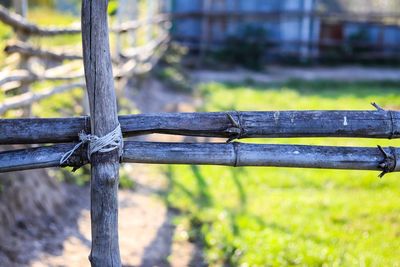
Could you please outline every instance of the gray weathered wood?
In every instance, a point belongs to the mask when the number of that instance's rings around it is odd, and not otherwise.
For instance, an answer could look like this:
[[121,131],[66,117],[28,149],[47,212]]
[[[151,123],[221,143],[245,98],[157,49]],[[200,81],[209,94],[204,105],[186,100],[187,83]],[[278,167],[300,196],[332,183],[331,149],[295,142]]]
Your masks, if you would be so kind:
[[[383,153],[377,148],[347,147],[314,146],[294,145],[273,145],[245,144],[236,142],[227,144],[221,143],[193,143],[191,144],[179,143],[126,142],[122,162],[143,163],[172,164],[191,164],[237,166],[260,166],[283,167],[315,168],[334,169],[375,170],[380,170],[379,166],[385,159]],[[395,149],[397,159],[400,155],[400,149]],[[396,166],[394,170],[399,171],[400,166]],[[385,151],[391,151],[387,147]]]
[[[17,14],[18,14],[22,17],[26,17],[27,16],[28,6],[27,0],[13,0],[14,7]],[[24,55],[20,55],[18,64],[18,68],[30,70],[30,66],[28,61],[28,57]],[[28,36],[23,32],[14,29],[16,36],[18,40],[23,42],[27,41],[29,36]],[[21,85],[19,88],[19,93],[22,94],[26,93],[30,91],[28,84],[21,83]],[[31,112],[31,108],[30,105],[24,107],[22,115],[25,116],[30,116]]]
[[16,31],[22,32],[29,35],[52,36],[62,34],[75,34],[80,33],[80,29],[76,27],[66,28],[49,27],[47,28],[38,26],[34,24],[29,22],[23,17],[15,13],[9,12],[7,9],[0,5],[0,21],[14,28],[15,32]]
[[18,42],[16,43],[10,44],[5,47],[4,52],[8,54],[10,54],[17,53],[26,57],[38,57],[44,59],[48,59],[57,61],[70,60],[78,60],[82,59],[82,56],[78,54],[62,52],[53,51],[36,48],[22,42]]
[[[91,133],[97,136],[103,136],[114,130],[118,124],[118,120],[110,51],[109,46],[109,34],[107,22],[107,11],[108,1],[100,0],[82,0],[82,32],[84,65],[91,117]],[[115,150],[107,153],[94,153],[91,158],[91,209],[92,245],[90,259],[92,266],[100,267],[107,266],[121,266],[118,238],[118,194],[119,172],[119,152]]]
[[[86,85],[82,82],[78,82],[76,83],[66,84],[62,85],[52,88],[43,90],[39,92],[28,92],[12,97],[8,98],[1,103],[0,104],[0,115],[7,111],[11,109],[20,108],[28,106],[43,99],[47,98],[53,95],[61,93],[77,88],[82,88]],[[50,135],[51,133],[51,129],[48,129]]]
[[[0,5],[0,21],[12,27],[15,31],[19,31],[24,33],[28,35],[49,36],[60,35],[77,34],[81,33],[81,29],[75,25],[68,27],[42,27],[35,24],[29,22],[25,18],[18,14],[11,12],[4,7]],[[169,19],[169,15],[161,14],[149,20],[145,19],[127,22],[119,26],[111,28],[112,32],[120,33],[124,33],[137,30],[141,26],[149,24],[155,24],[160,23]]]
[[24,17],[28,16],[27,15],[28,8],[28,4],[27,0],[13,0],[13,5],[16,13]]
[[163,23],[170,20],[170,16],[166,14],[159,14],[151,18],[137,19],[130,21],[125,22],[117,26],[111,27],[110,31],[114,33],[125,33],[133,31],[135,31],[139,28],[147,25],[154,24],[158,24]]
[[[59,145],[39,147],[37,148],[22,149],[10,151],[6,151],[0,152],[0,172],[9,172],[43,168],[54,167],[60,167],[60,160],[66,152],[71,150],[74,146],[73,144],[59,144]],[[68,165],[82,166],[88,162],[85,158],[86,154],[83,150],[78,150],[73,156],[69,158]]]
[[125,50],[125,52],[120,54],[121,57],[126,60],[129,59],[135,59],[146,58],[150,57],[159,46],[169,40],[169,36],[166,32],[156,39],[150,41],[144,45]]
[[[18,69],[10,72],[6,71],[4,72],[0,72],[0,88],[2,88],[9,83],[13,83],[18,82],[24,84],[28,84],[39,81],[51,81],[74,80],[78,79],[83,78],[83,74],[78,71],[74,73],[54,75],[51,73],[51,69],[45,71],[45,73],[40,75],[27,70]],[[1,90],[4,92],[5,90]]]
[[[376,147],[342,147],[320,146],[288,145],[274,145],[234,143],[163,143],[141,142],[125,142],[123,162],[132,163],[177,164],[217,165],[234,166],[263,166],[286,167],[316,168],[383,171],[380,164],[387,160],[382,152]],[[59,166],[59,162],[63,154],[74,146],[65,144],[38,148],[0,152],[0,172]],[[74,154],[66,165],[73,167],[79,167],[87,163],[86,154],[82,149]],[[388,154],[392,153],[398,160],[400,157],[400,148],[383,148]],[[392,159],[393,171],[400,171],[400,165]]]
[[[400,138],[400,111],[287,111],[273,112],[268,112],[188,113],[173,113],[129,115],[119,117],[124,137],[156,133],[193,136],[230,138],[238,137],[242,128],[241,138],[256,138],[311,137],[352,137],[375,138]],[[77,141],[80,130],[90,131],[85,118],[66,118],[64,119],[0,119],[0,144],[21,144],[44,143],[55,143]],[[241,128],[234,125],[228,115],[229,113],[234,120],[239,121]]]

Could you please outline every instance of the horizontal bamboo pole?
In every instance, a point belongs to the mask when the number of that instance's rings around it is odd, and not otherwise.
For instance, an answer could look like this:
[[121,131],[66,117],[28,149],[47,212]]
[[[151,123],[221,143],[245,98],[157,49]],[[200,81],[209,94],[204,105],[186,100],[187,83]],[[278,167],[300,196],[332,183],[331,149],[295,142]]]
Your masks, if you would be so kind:
[[1,91],[8,91],[3,89],[7,84],[12,83],[18,82],[22,84],[29,84],[40,81],[63,81],[74,80],[83,78],[83,73],[79,70],[71,73],[65,72],[66,74],[52,74],[50,70],[48,72],[47,70],[42,74],[37,74],[27,70],[16,70],[12,71],[0,72],[0,83]]
[[[156,133],[191,136],[214,137],[238,139],[245,138],[321,137],[396,138],[400,138],[400,111],[393,111],[375,110],[377,111],[283,111],[249,112],[185,113],[160,113],[120,116],[119,120],[125,137]],[[57,143],[77,141],[79,132],[84,131],[90,133],[90,124],[88,116],[78,118],[48,119],[0,119],[0,144],[24,144],[47,143]]]
[[160,24],[169,21],[170,19],[169,15],[165,14],[160,14],[152,18],[149,18],[131,21],[125,22],[118,26],[113,27],[109,30],[112,32],[120,33],[124,33],[137,30],[139,28],[148,24]]
[[36,102],[49,97],[53,95],[65,92],[71,90],[75,88],[82,88],[86,85],[82,82],[75,83],[62,85],[49,89],[44,90],[39,92],[28,92],[23,94],[8,98],[1,103],[0,104],[0,115],[7,111],[11,109],[19,108],[30,105]]
[[26,57],[38,57],[43,59],[47,59],[59,61],[68,60],[81,60],[83,55],[79,54],[78,54],[62,52],[47,50],[42,49],[33,47],[27,44],[20,42],[16,42],[18,43],[9,44],[5,47],[4,52],[8,54],[12,54],[17,53],[22,55]]
[[0,72],[0,85],[3,92],[3,86],[9,83],[19,82],[24,83],[29,83],[35,80],[36,80],[37,77],[29,71],[27,70],[18,69],[18,70]]
[[[48,36],[63,35],[78,34],[82,33],[79,25],[75,26],[75,25],[67,27],[45,27],[39,26],[28,21],[23,17],[15,13],[11,12],[7,9],[0,5],[0,21],[7,25],[11,27],[16,31],[22,32],[27,35]],[[165,14],[160,14],[153,18],[149,19],[145,19],[127,22],[123,23],[122,25],[111,28],[110,31],[116,33],[124,33],[137,30],[140,27],[147,24],[158,24],[169,20],[169,16]]]
[[141,57],[147,58],[148,56],[147,55],[152,53],[162,44],[168,41],[169,41],[169,35],[165,33],[161,36],[154,40],[153,40],[146,44],[141,46],[128,49],[123,53],[120,56],[125,60],[143,58]]
[[[146,73],[150,71],[157,63],[164,53],[168,45],[167,45],[170,40],[169,37],[158,40],[156,45],[150,48],[153,50],[143,51],[143,53],[139,53],[131,58],[121,66],[115,70],[114,78],[130,77],[133,75],[141,75]],[[155,53],[158,52],[158,55]]]
[[7,25],[11,26],[14,30],[29,35],[49,36],[65,34],[76,34],[80,33],[80,26],[74,27],[65,28],[51,27],[41,27],[29,22],[23,17],[15,13],[11,12],[4,7],[0,5],[0,21]]
[[[345,169],[354,170],[372,170],[390,172],[400,172],[400,166],[396,160],[400,155],[400,148],[382,148],[350,147],[311,146],[295,145],[267,145],[236,143],[163,143],[141,142],[125,142],[122,162],[131,163],[174,164],[219,165],[239,167],[244,166],[292,167],[303,168]],[[74,148],[73,144],[58,145],[12,151],[0,152],[0,172],[5,172],[50,167],[60,167],[59,162],[64,153]],[[87,163],[86,153],[80,148],[68,161],[65,165],[77,168]]]
[[[12,151],[6,151],[0,152],[0,172],[6,172],[26,170],[44,168],[52,167],[56,167],[60,166],[60,160],[65,153],[70,150],[75,146],[71,144],[58,144],[60,145],[42,147],[25,149],[21,149]],[[77,151],[69,160],[69,164],[74,165],[82,165],[79,163],[81,160],[80,155]]]
[[6,90],[2,89],[9,83],[13,83],[17,82],[25,84],[28,84],[39,81],[63,81],[81,79],[83,78],[83,70],[81,66],[82,62],[72,61],[71,62],[55,67],[47,69],[39,73],[34,72],[31,70],[21,69],[0,71],[0,87],[3,92]]

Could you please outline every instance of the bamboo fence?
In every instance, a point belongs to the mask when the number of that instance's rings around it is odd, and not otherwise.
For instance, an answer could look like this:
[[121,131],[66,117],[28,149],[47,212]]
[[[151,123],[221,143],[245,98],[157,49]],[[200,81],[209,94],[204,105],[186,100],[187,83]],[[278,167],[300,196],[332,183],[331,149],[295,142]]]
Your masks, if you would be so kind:
[[[112,70],[112,60],[109,47],[107,16],[107,1],[83,0],[82,14],[83,55],[85,83],[78,83],[73,86],[85,86],[89,94],[90,117],[46,119],[37,118],[23,119],[0,119],[0,145],[17,144],[47,144],[42,146],[0,152],[0,172],[5,172],[52,167],[71,167],[75,170],[87,164],[91,164],[91,193],[92,249],[89,258],[93,266],[121,266],[118,239],[118,171],[120,163],[179,164],[196,164],[219,165],[236,167],[252,166],[341,169],[354,170],[370,170],[381,171],[380,177],[388,173],[400,171],[400,148],[390,147],[347,147],[292,145],[248,144],[231,141],[248,138],[331,137],[381,138],[400,138],[400,112],[382,109],[374,103],[376,110],[364,111],[288,111],[193,113],[170,113],[117,116],[116,100]],[[78,135],[82,132],[94,135],[99,139],[113,132],[120,125],[124,137],[156,133],[178,135],[227,138],[227,143],[191,143],[125,142],[120,156],[117,150],[108,150],[88,156],[90,149],[86,143],[79,143]],[[28,22],[0,7],[0,20],[4,21],[21,31],[44,35],[73,34],[80,32],[80,28],[72,29],[41,28]],[[165,47],[166,37],[151,44],[153,49],[130,52],[122,57],[129,58],[118,75],[136,75],[139,71],[135,66],[137,58],[146,58],[151,64],[155,64],[159,57],[152,57],[155,47]],[[7,102],[0,107],[0,112],[16,107],[19,102],[30,103],[47,96],[52,92],[23,95],[22,99]],[[67,152],[73,154],[64,161]]]
[[[24,88],[19,94],[8,97],[0,103],[0,115],[8,111],[8,110],[28,107],[36,101],[76,88],[84,88],[83,80],[84,75],[81,63],[75,64],[83,59],[82,53],[71,52],[35,47],[28,43],[29,37],[36,36],[43,37],[47,36],[70,35],[81,34],[80,26],[76,25],[72,25],[69,27],[42,27],[29,22],[23,16],[9,11],[0,5],[0,21],[11,27],[19,37],[19,41],[7,44],[4,50],[7,55],[19,54],[21,61],[19,68],[11,70],[9,69],[0,72],[0,87],[3,92],[8,94],[17,89]],[[113,56],[112,60],[114,67],[114,79],[126,79],[135,75],[143,74],[149,72],[159,60],[160,56],[156,51],[164,52],[170,39],[167,30],[172,26],[168,23],[169,16],[162,13],[153,13],[144,19],[138,19],[120,23],[112,27],[110,31],[119,36],[136,31],[141,28],[149,24],[153,24],[161,28],[159,35],[142,46],[133,47],[124,51],[118,51],[120,54]],[[64,81],[64,84],[33,93],[29,88],[30,85],[40,81]],[[58,66],[38,72],[28,64],[28,60],[33,57],[43,61],[56,63]]]

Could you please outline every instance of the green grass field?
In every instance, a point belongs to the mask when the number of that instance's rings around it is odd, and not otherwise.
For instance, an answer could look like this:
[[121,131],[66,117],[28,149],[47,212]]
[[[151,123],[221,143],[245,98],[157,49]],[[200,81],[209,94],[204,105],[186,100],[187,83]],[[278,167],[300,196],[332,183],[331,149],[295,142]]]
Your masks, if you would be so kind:
[[[390,174],[379,180],[377,172],[274,168],[233,168],[209,166],[170,166],[165,170],[170,180],[170,191],[165,198],[169,205],[182,211],[182,216],[177,220],[189,229],[189,237],[203,240],[206,259],[211,266],[400,266],[400,180],[398,174]],[[282,85],[249,85],[205,84],[200,87],[204,97],[204,111],[242,110],[338,109],[373,109],[369,102],[374,101],[387,108],[400,108],[400,83],[378,83],[290,82]],[[384,145],[400,146],[400,141],[379,140],[302,138],[304,139],[278,139],[250,140],[251,142],[369,146]]]

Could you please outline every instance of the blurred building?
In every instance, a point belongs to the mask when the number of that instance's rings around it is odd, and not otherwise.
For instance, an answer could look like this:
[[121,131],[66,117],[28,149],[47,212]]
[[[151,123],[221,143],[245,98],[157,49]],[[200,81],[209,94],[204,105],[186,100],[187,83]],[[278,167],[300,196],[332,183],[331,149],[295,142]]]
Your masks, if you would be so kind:
[[254,38],[254,36],[247,36],[245,28],[258,28],[264,36],[263,40],[265,44],[265,55],[267,59],[292,58],[296,59],[339,58],[351,60],[355,59],[386,60],[400,59],[400,0],[394,0],[190,0],[170,0],[174,19],[173,35],[176,40],[191,47],[194,51],[199,50],[215,50],[228,45],[226,40],[234,36],[238,38]]

